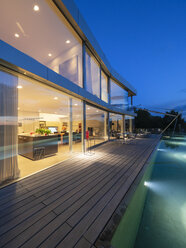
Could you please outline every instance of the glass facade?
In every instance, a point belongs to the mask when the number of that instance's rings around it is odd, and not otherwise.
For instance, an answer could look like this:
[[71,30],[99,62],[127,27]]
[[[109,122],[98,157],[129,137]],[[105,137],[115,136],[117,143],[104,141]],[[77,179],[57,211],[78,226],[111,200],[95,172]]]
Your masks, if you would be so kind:
[[88,49],[86,48],[86,67],[86,90],[94,95],[96,95],[99,99],[100,97],[100,67],[97,61]]
[[83,106],[82,101],[78,100],[79,99],[72,98],[72,133],[72,151],[75,152],[81,152],[83,147],[82,137],[83,127],[83,121],[82,123],[83,117]]
[[93,146],[97,144],[101,143],[107,140],[108,140],[107,127],[107,112],[91,106],[90,105],[86,105],[86,131],[87,131],[89,136],[89,140],[87,144],[88,147]]
[[[0,70],[0,184],[6,180],[26,176],[58,163],[70,156],[71,152],[82,152],[85,143],[88,148],[108,140],[108,134],[111,139],[117,138],[119,134],[123,132],[123,119],[122,115],[110,113],[108,118],[108,112],[88,104],[89,99],[85,102],[65,93],[58,89],[46,84],[1,67]],[[128,99],[128,92],[121,87],[114,81],[109,79],[92,53],[85,47],[85,59],[83,65],[83,48],[82,41],[74,30],[53,2],[49,0],[42,1],[38,1],[38,7],[37,12],[33,7],[33,1],[29,1],[21,0],[17,1],[7,0],[1,0],[0,19],[0,31],[1,39],[18,50],[28,55],[36,60],[33,64],[37,61],[81,87],[83,86],[83,68],[85,68],[84,74],[85,78],[84,82],[86,90],[107,103],[111,100],[111,104],[124,110],[128,110],[129,106]],[[126,116],[126,131],[131,131],[131,123],[130,118]],[[83,142],[83,133],[87,135],[84,138],[88,142]],[[85,112],[83,117],[83,108],[85,103]]]
[[128,92],[124,89],[122,88],[116,83],[112,80],[111,79],[110,92],[111,104],[117,107],[121,108],[125,110],[128,110],[129,104],[128,96]]
[[125,115],[125,128],[126,132],[132,132],[134,127],[135,118],[132,116]]
[[0,169],[5,170],[6,168],[7,174],[6,178],[9,178],[8,171],[15,170],[15,175],[22,177],[33,173],[37,171],[55,164],[63,160],[69,156],[69,151],[79,152],[82,151],[82,102],[65,94],[60,91],[31,79],[26,77],[13,75],[3,71],[0,71],[0,107],[1,116],[0,123],[0,133],[1,137],[0,146]]
[[110,128],[109,126],[110,134],[110,139],[114,139],[120,136],[117,136],[122,133],[123,133],[123,119],[122,115],[111,113],[110,114],[109,120],[109,124]]
[[5,0],[1,0],[0,21],[0,33],[1,39],[24,53],[32,57],[41,63],[78,85],[82,87],[82,42],[65,18],[52,1],[48,0],[38,2],[39,6],[39,10],[34,12],[33,5],[33,1],[29,1],[21,0],[17,1]]
[[101,72],[101,99],[106,102],[108,103],[108,78],[106,74],[102,71]]
[[[0,165],[0,183],[4,180],[19,177],[23,177],[60,162],[69,157],[71,152],[82,152],[83,146],[82,133],[84,132],[83,121],[83,102],[80,100],[52,87],[25,76],[7,71],[3,69],[0,73]],[[88,148],[108,140],[108,129],[110,139],[117,139],[123,132],[123,116],[118,114],[112,113],[109,114],[109,127],[108,124],[108,112],[90,105],[86,104],[85,122],[86,128],[86,147]],[[132,131],[134,117],[125,115],[125,127],[126,131]]]

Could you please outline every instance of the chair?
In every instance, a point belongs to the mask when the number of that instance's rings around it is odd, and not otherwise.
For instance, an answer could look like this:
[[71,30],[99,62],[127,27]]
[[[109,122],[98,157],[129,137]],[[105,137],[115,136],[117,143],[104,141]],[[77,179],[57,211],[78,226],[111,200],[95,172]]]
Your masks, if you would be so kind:
[[35,160],[43,159],[45,155],[45,147],[36,147],[38,148],[34,148],[34,157],[33,155],[34,159]]

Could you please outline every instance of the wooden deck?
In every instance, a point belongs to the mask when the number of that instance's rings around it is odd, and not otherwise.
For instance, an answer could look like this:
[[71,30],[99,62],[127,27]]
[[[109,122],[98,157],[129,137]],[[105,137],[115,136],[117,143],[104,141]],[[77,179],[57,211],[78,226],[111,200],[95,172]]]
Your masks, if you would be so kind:
[[80,248],[93,248],[96,240],[127,191],[154,149],[158,142],[157,138],[154,137],[150,138],[138,139],[128,144],[124,145],[117,142],[110,142],[98,147],[95,151],[95,155],[89,156],[81,155],[65,161],[58,165],[45,170],[4,188],[0,190],[0,247],[7,248],[25,247],[24,248],[46,247],[50,248],[55,247],[69,248],[73,247]]

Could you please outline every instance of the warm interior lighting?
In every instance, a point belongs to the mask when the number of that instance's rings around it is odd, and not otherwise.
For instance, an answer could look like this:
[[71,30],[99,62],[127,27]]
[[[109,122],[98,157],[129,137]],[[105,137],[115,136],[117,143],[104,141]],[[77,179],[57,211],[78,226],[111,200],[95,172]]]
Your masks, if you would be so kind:
[[18,89],[22,89],[23,87],[20,85],[17,86]]
[[76,103],[73,105],[78,106],[78,104]]
[[89,110],[90,110],[90,108],[86,108]]
[[58,97],[54,97],[54,100],[58,100]]
[[66,44],[69,44],[70,42],[70,40],[66,40]]
[[17,38],[19,38],[19,34],[17,33],[16,33],[13,35]]
[[96,112],[99,112],[97,109]]
[[38,10],[39,12],[39,6],[38,5],[34,5],[33,10],[37,12]]
[[50,53],[47,55],[50,57],[53,55]]

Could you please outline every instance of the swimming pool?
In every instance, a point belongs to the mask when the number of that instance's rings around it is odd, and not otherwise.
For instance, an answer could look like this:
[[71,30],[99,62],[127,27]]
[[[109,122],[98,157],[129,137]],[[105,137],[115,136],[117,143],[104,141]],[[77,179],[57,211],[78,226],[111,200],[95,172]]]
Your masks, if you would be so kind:
[[167,138],[161,141],[156,152],[154,154],[150,164],[135,193],[128,208],[117,229],[112,240],[112,246],[115,248],[161,248],[186,248],[186,137],[174,137],[172,138]]

